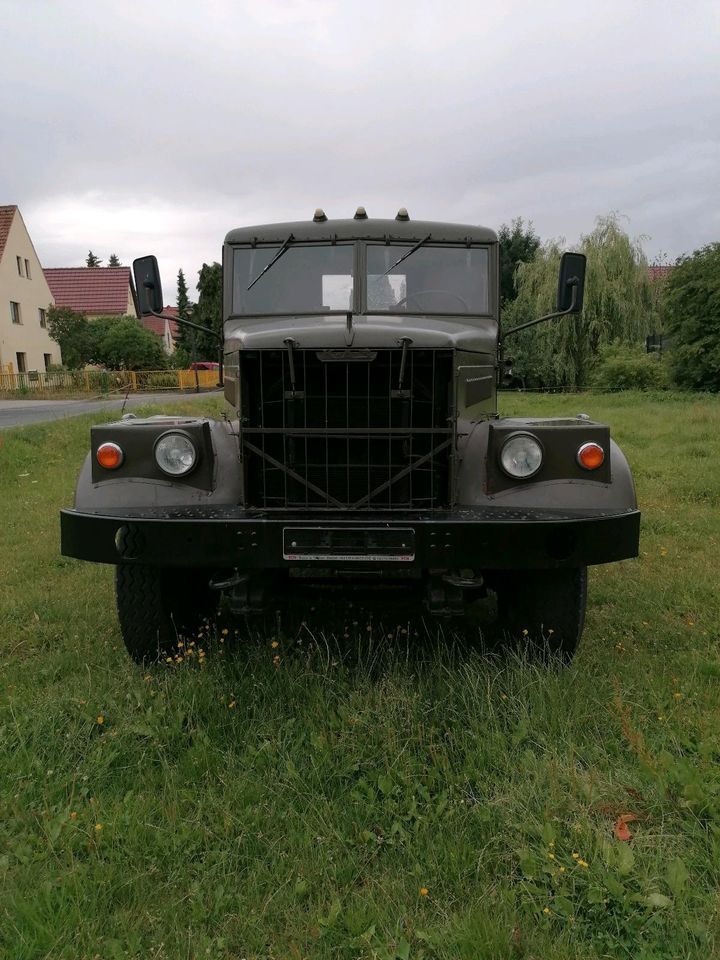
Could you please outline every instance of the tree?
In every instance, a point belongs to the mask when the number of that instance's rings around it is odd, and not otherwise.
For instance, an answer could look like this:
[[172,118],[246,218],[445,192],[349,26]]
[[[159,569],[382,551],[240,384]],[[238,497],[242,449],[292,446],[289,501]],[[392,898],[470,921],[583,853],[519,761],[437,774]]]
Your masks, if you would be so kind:
[[[508,352],[515,357],[515,374],[539,385],[581,387],[586,385],[601,346],[608,344],[633,344],[642,341],[652,324],[651,297],[646,260],[639,240],[634,240],[622,229],[617,214],[597,218],[595,229],[580,241],[579,248],[588,256],[584,308],[582,314],[558,319],[527,330],[508,341]],[[514,325],[551,311],[555,304],[558,272],[562,250],[558,241],[541,245],[533,262],[519,264],[516,277],[518,296],[504,315],[503,328],[507,331]]]
[[[178,334],[174,356],[174,363],[178,368],[187,367],[195,358],[194,339],[195,333],[192,329],[178,324]],[[179,319],[192,320],[191,313],[194,306],[189,299],[187,285],[183,270],[179,269],[177,280],[177,297],[176,302]]]
[[720,390],[720,243],[714,242],[696,251],[690,256],[681,257],[667,280],[665,304],[666,328],[670,336],[669,356],[676,381],[682,386],[715,391]]
[[99,267],[102,262],[103,261],[99,258],[90,250],[86,258],[86,267],[92,268]]
[[69,369],[76,369],[84,366],[91,361],[94,351],[94,342],[90,326],[85,316],[66,307],[52,306],[48,307],[47,316],[48,333],[59,345],[63,362]]
[[374,277],[368,277],[368,303],[371,304],[373,309],[384,310],[388,310],[395,306],[399,298],[396,296],[388,276],[384,274]]
[[[222,266],[216,262],[211,265],[204,264],[199,272],[199,278],[197,286],[199,293],[199,298],[194,313],[193,320],[217,333],[222,335]],[[197,348],[199,360],[216,359],[218,351],[218,342],[216,337],[197,332]]]
[[163,369],[166,365],[166,358],[160,337],[142,327],[134,317],[100,317],[90,323],[95,340],[95,349],[94,360],[110,369],[145,370]]
[[534,258],[541,242],[535,232],[531,220],[525,225],[522,217],[513,219],[510,224],[502,224],[498,232],[498,236],[500,247],[500,291],[501,305],[505,306],[513,301],[517,295],[515,278],[518,264],[531,262]]
[[122,265],[116,253],[112,253],[109,258],[107,265],[109,267],[118,267]]

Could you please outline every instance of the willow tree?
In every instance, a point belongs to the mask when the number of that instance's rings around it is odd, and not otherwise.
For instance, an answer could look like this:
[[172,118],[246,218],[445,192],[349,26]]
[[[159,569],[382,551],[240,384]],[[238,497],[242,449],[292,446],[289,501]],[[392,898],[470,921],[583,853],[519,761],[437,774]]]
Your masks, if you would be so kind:
[[[652,301],[646,259],[639,240],[631,238],[622,228],[615,214],[597,218],[595,229],[581,239],[577,248],[587,255],[587,266],[584,308],[580,315],[564,317],[529,329],[508,340],[506,353],[515,357],[515,373],[528,381],[550,386],[583,387],[586,383],[601,346],[608,344],[637,344],[648,333],[652,320]],[[503,317],[503,330],[554,310],[562,245],[556,240],[543,245],[537,252],[534,261],[518,265],[516,281],[518,296]]]

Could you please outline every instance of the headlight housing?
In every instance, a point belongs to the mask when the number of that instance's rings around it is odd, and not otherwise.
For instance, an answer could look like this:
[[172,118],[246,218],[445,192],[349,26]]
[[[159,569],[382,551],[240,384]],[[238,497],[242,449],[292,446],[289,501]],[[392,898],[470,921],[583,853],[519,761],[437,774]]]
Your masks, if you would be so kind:
[[543,462],[543,449],[539,441],[534,437],[528,434],[514,434],[507,439],[500,450],[500,466],[507,475],[515,479],[529,479],[539,471]]
[[172,431],[162,435],[156,442],[154,450],[155,459],[158,466],[165,474],[174,477],[180,477],[189,474],[196,466],[198,459],[197,449],[189,436],[184,433]]

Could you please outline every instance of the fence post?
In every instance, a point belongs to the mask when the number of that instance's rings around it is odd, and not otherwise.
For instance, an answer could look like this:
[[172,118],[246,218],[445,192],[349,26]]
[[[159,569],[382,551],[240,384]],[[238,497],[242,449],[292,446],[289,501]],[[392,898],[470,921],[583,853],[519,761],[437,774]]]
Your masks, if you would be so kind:
[[137,392],[137,379],[135,371],[130,371],[131,385],[133,392]]
[[84,375],[84,376],[86,392],[90,393],[90,382],[89,373],[85,370]]

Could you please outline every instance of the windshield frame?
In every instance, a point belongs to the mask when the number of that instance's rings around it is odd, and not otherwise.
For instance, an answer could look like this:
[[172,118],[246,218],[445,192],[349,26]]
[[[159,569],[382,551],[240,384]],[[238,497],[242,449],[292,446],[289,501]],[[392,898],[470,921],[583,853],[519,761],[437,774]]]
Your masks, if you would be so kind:
[[398,247],[414,245],[410,240],[397,238],[387,239],[380,237],[371,239],[349,238],[335,241],[331,235],[317,240],[301,239],[293,242],[288,249],[292,250],[296,246],[340,246],[353,245],[353,300],[352,309],[313,311],[300,311],[264,313],[241,313],[234,310],[234,254],[236,250],[257,247],[279,250],[284,241],[228,243],[223,245],[223,281],[225,301],[230,307],[225,313],[225,319],[296,317],[316,316],[325,317],[345,317],[350,312],[355,316],[388,316],[409,319],[413,317],[429,318],[436,317],[468,320],[476,319],[497,319],[499,307],[498,268],[498,244],[486,242],[453,242],[428,240],[424,246],[449,247],[463,249],[469,246],[486,250],[488,258],[488,300],[486,312],[434,312],[430,313],[368,309],[367,286],[367,248],[372,246],[387,245]]

